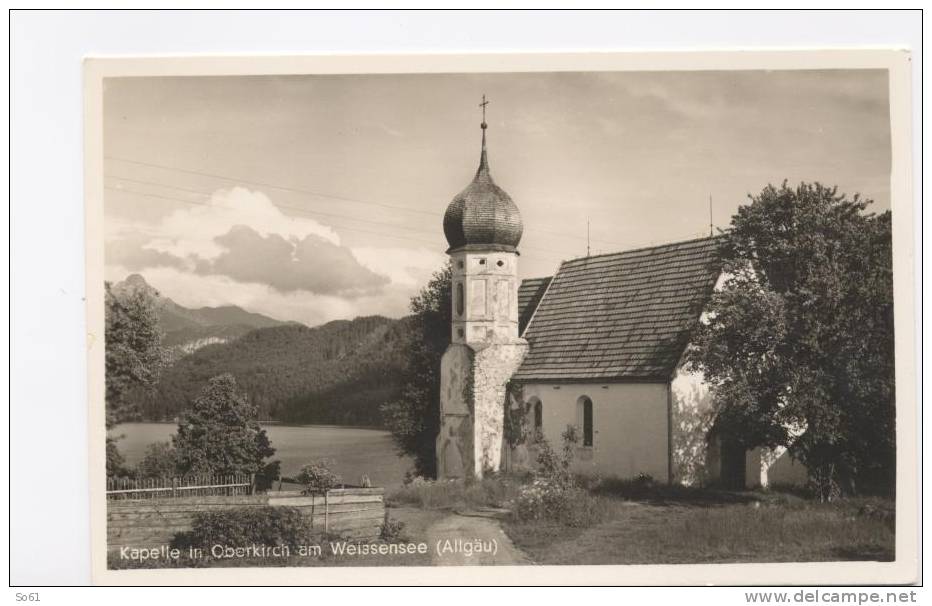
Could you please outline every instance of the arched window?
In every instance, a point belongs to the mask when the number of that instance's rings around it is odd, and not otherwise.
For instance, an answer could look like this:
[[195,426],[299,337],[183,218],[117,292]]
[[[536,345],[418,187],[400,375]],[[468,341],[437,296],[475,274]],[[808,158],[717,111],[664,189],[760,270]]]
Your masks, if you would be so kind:
[[587,396],[581,396],[577,402],[577,417],[582,430],[582,445],[586,447],[593,447],[593,441],[594,432],[593,404],[591,399]]
[[530,402],[533,412],[533,433],[534,441],[536,441],[542,437],[543,431],[543,416],[542,403],[540,399],[536,397],[533,397]]

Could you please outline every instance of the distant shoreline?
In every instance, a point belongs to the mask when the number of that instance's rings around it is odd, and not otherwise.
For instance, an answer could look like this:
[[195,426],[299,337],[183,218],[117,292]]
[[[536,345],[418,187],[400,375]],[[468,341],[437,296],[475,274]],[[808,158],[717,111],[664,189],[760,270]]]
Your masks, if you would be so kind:
[[[259,421],[260,426],[273,426],[284,427],[307,428],[313,427],[318,428],[358,429],[365,430],[388,432],[387,428],[365,425],[346,425],[324,424],[296,424],[277,421]],[[141,424],[164,425],[177,425],[177,421],[127,421],[117,425]]]

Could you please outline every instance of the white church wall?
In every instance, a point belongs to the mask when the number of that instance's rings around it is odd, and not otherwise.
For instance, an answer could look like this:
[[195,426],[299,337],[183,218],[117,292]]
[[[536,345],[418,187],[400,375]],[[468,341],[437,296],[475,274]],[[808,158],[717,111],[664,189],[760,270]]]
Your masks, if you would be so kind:
[[582,437],[582,423],[579,400],[583,395],[591,398],[593,411],[593,444],[591,448],[579,446],[574,464],[575,470],[584,473],[629,478],[645,472],[661,483],[668,481],[669,460],[668,413],[668,385],[664,383],[568,383],[559,385],[547,384],[524,384],[523,391],[525,402],[536,396],[542,403],[542,433],[556,450],[562,447],[562,434],[568,425],[576,425]]
[[707,438],[711,424],[713,399],[708,385],[701,372],[690,372],[681,366],[678,370],[671,384],[672,410],[671,419],[673,448],[672,452],[674,481],[687,485],[699,485],[718,477],[720,471],[715,468],[719,463],[715,453],[710,453],[710,444]]
[[808,482],[808,472],[805,466],[792,458],[785,447],[779,447],[775,449],[763,451],[761,455],[761,462],[760,485],[764,487],[787,486],[805,486]]

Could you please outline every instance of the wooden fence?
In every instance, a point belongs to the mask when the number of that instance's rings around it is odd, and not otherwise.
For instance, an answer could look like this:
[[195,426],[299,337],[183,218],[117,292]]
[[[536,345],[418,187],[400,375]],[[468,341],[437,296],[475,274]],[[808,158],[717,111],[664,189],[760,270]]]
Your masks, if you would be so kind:
[[296,508],[311,521],[312,527],[321,531],[356,538],[365,538],[378,536],[385,515],[384,488],[341,488],[329,490],[322,494],[306,495],[299,492],[268,492],[268,504],[272,506],[287,506]]
[[254,476],[246,474],[232,475],[190,476],[166,478],[108,478],[106,494],[108,500],[122,500],[157,499],[203,496],[237,496],[254,494]]

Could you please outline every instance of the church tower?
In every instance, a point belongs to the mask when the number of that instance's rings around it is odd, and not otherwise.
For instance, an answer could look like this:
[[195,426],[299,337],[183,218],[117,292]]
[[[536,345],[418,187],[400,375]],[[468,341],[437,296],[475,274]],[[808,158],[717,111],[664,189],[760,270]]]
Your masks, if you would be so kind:
[[504,415],[507,397],[506,386],[527,352],[527,342],[518,336],[517,276],[518,246],[524,229],[518,208],[507,193],[495,184],[490,175],[486,139],[485,107],[488,103],[483,96],[482,144],[479,166],[474,179],[448,206],[443,223],[452,265],[452,342],[442,358],[441,369],[440,434],[437,439],[438,477],[482,477],[484,471],[497,471],[501,467]]

